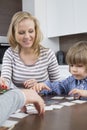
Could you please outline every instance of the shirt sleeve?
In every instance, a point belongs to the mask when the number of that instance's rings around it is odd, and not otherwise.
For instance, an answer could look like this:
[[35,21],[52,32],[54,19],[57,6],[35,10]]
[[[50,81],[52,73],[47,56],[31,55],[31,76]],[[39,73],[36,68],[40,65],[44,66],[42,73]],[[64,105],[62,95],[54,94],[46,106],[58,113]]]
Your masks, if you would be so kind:
[[54,94],[61,95],[63,93],[61,92],[65,92],[64,91],[62,87],[61,88],[58,81],[50,82],[52,81],[45,81],[47,82],[43,82],[51,89],[50,91],[46,90],[42,90],[41,93],[45,95]]
[[43,82],[50,88],[52,89],[50,91],[44,90],[43,89],[42,94],[44,94],[48,95],[50,93],[54,92],[58,95],[67,95],[69,92],[73,87],[73,80],[72,76],[70,76],[64,80],[60,81],[55,81],[53,82],[49,81]]
[[0,96],[0,127],[6,119],[8,119],[11,114],[15,112],[15,111],[23,106],[24,106],[25,102],[25,97],[23,93],[18,89],[12,89],[14,90],[10,90],[5,93],[1,95]]
[[48,59],[49,64],[48,69],[49,76],[49,80],[53,82],[54,81],[58,81],[60,78],[59,67],[57,59],[55,53],[50,49],[49,49],[47,57]]
[[62,86],[60,86],[60,82],[59,81],[49,82],[51,81],[46,81],[45,83],[50,89],[51,87],[51,91],[57,93],[55,94],[59,95],[63,94],[64,90]]
[[13,56],[11,47],[7,49],[4,54],[2,63],[1,76],[2,78],[6,79],[5,85],[6,84],[9,88],[10,86],[11,81],[12,69],[12,58],[13,60],[12,56]]

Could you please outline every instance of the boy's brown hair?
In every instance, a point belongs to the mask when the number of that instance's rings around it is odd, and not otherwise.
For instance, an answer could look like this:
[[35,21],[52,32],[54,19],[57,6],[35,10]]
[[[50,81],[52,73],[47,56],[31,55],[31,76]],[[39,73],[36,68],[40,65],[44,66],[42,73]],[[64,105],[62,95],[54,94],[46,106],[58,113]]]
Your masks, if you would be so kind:
[[69,65],[78,64],[76,65],[80,64],[84,64],[86,67],[86,71],[87,69],[87,41],[80,41],[78,42],[71,47],[68,51],[66,57],[66,61],[68,65]]

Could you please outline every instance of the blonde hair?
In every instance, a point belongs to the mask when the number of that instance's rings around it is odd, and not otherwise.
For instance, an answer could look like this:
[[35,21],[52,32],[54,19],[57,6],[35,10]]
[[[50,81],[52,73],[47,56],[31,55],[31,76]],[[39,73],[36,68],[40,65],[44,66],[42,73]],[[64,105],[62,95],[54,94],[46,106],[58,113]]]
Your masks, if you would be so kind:
[[29,19],[33,21],[35,25],[35,39],[34,43],[32,47],[38,54],[40,50],[40,43],[43,38],[43,35],[40,29],[39,25],[39,21],[33,16],[29,13],[24,11],[20,11],[16,13],[15,13],[12,18],[8,31],[7,35],[9,44],[11,45],[11,47],[15,49],[18,45],[19,47],[19,42],[18,44],[15,38],[15,26],[23,20],[25,19]]
[[87,70],[87,41],[80,41],[78,42],[69,49],[66,56],[66,60],[67,64],[71,65],[75,64],[79,65],[77,64],[84,64],[86,67]]

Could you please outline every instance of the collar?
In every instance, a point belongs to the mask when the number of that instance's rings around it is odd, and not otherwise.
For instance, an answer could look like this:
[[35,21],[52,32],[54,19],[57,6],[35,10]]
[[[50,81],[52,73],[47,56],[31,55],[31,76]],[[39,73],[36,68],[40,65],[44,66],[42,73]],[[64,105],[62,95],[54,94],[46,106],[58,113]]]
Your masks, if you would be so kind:
[[87,83],[87,76],[86,78],[79,80],[76,79],[76,84],[78,85],[82,84]]

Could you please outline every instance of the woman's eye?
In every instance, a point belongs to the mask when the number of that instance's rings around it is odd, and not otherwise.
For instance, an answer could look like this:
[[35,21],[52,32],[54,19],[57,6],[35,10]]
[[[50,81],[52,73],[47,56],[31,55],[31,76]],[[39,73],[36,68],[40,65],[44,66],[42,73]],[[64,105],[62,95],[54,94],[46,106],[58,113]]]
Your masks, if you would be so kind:
[[33,30],[29,30],[29,33],[33,33],[34,31]]
[[25,33],[23,32],[17,32],[22,35],[23,34]]

